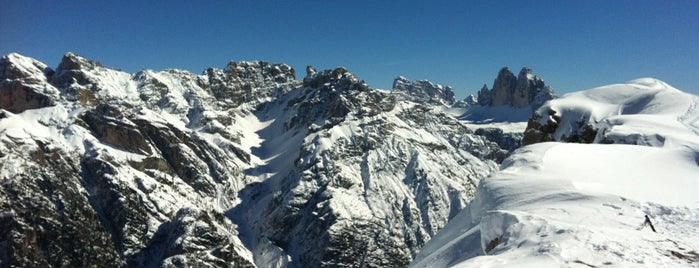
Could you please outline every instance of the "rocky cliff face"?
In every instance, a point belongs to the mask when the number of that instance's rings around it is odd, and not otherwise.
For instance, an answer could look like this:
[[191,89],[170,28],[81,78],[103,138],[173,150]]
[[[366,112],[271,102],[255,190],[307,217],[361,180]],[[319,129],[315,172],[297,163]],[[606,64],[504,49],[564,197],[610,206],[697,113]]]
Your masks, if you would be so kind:
[[[57,89],[46,82],[46,78],[52,76],[53,71],[44,64],[32,59],[22,57],[16,54],[11,54],[0,59],[0,76],[7,79],[0,80],[0,107],[6,110],[14,113],[21,112],[28,109],[35,109],[54,105],[59,93]],[[13,64],[17,62],[20,64]]]
[[[0,264],[12,266],[230,266],[284,267],[363,266],[371,267],[406,266],[422,245],[448,222],[473,196],[478,181],[495,170],[507,151],[481,135],[477,135],[452,118],[409,96],[378,92],[344,69],[317,71],[310,68],[302,82],[288,65],[263,62],[231,62],[223,69],[209,68],[199,76],[182,70],[142,71],[131,75],[69,53],[54,71],[41,62],[16,54],[5,55],[0,63],[0,208]],[[432,98],[450,99],[445,88]],[[417,83],[419,88],[441,88]]]
[[416,80],[411,82],[407,77],[400,76],[394,80],[393,89],[396,92],[401,92],[410,96],[415,100],[419,102],[437,103],[451,105],[456,102],[455,96],[452,87],[433,83],[427,80]]
[[544,80],[533,74],[532,70],[525,66],[516,77],[506,66],[499,73],[493,84],[492,89],[488,89],[486,84],[478,93],[478,103],[485,106],[511,106],[515,108],[523,108],[530,107],[534,110],[541,106],[545,102],[556,97],[551,87],[545,84]]

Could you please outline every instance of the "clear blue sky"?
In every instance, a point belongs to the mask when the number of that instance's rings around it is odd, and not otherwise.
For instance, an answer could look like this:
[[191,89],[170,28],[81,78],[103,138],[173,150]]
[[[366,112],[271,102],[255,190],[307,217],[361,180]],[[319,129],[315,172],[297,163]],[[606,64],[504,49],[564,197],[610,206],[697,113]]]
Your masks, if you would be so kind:
[[374,87],[389,88],[397,75],[452,85],[461,99],[476,91],[486,82],[490,87],[500,67],[507,66],[516,72],[523,66],[530,66],[536,74],[545,79],[559,94],[649,76],[661,79],[682,90],[699,94],[699,0],[647,1],[643,0],[567,1],[295,1],[127,1],[60,1],[0,0],[0,55],[15,52],[38,59],[55,68],[64,53],[70,51],[129,72],[147,69],[178,68],[200,73],[207,67],[224,67],[229,60],[264,60],[291,64],[297,71],[297,78],[304,78],[306,64],[322,69],[344,66]]

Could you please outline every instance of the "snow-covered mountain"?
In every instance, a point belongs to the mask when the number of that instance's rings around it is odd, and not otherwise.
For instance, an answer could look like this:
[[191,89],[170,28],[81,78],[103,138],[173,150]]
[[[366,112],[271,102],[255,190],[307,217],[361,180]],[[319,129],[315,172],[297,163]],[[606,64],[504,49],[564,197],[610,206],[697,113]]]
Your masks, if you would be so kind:
[[[440,266],[456,265],[549,264],[575,266],[686,265],[697,260],[697,201],[693,189],[697,189],[699,157],[697,98],[651,78],[570,94],[556,101],[552,89],[525,67],[518,77],[503,68],[492,89],[463,101],[456,101],[451,88],[424,80],[412,81],[399,76],[392,91],[375,90],[344,68],[318,71],[309,66],[302,80],[289,65],[264,62],[230,62],[224,69],[209,68],[199,75],[180,70],[144,70],[131,75],[68,52],[56,68],[18,54],[5,55],[0,64],[0,266],[79,266],[180,267],[184,266],[299,267],[359,266],[371,267]],[[598,144],[542,143],[518,149],[527,126],[525,143],[555,140],[585,142]],[[640,228],[644,214],[649,215],[659,233]]]
[[647,78],[573,93],[548,102],[537,110],[529,122],[525,139],[531,145],[521,148],[503,162],[501,170],[480,182],[475,199],[422,249],[411,266],[420,267],[692,267],[699,263],[699,155],[699,97],[682,92],[658,80]]
[[414,101],[448,105],[446,106],[451,106],[457,103],[453,89],[451,86],[444,86],[439,84],[435,84],[427,80],[419,80],[411,81],[407,78],[399,75],[394,81],[392,89],[396,93],[401,93],[409,95]]
[[552,101],[540,107],[529,121],[524,140],[525,144],[547,141],[559,141],[589,143],[618,143],[648,145],[662,147],[664,143],[679,140],[687,142],[696,140],[699,127],[697,119],[699,112],[697,97],[674,88],[661,81],[650,78],[643,78],[620,84],[611,85],[568,94],[563,98]]
[[444,105],[418,101],[405,94],[374,90],[343,68],[319,71],[309,67],[305,78],[297,81],[295,71],[287,65],[262,62],[232,62],[222,69],[209,68],[199,75],[180,70],[141,71],[131,75],[70,53],[65,55],[55,70],[38,61],[18,54],[5,55],[0,61],[0,264],[12,266],[203,266],[312,267],[324,266],[407,267],[419,249],[473,198],[478,181],[495,171],[509,152],[444,111]]

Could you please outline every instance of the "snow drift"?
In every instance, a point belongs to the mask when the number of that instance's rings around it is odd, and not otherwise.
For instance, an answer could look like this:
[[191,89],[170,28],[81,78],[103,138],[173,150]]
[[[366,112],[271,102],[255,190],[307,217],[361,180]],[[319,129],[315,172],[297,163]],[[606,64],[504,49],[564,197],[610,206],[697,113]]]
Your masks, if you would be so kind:
[[[656,79],[640,79],[626,83],[572,93],[544,105],[531,120],[552,130],[547,133],[549,140],[565,140],[580,133],[581,126],[591,126],[597,133],[591,141],[597,144],[543,143],[523,147],[505,161],[498,173],[480,182],[475,199],[422,249],[411,267],[534,267],[549,266],[588,267],[621,266],[673,267],[694,266],[699,260],[699,194],[699,149],[697,97],[680,91]],[[657,232],[644,225],[644,215],[649,216]]]

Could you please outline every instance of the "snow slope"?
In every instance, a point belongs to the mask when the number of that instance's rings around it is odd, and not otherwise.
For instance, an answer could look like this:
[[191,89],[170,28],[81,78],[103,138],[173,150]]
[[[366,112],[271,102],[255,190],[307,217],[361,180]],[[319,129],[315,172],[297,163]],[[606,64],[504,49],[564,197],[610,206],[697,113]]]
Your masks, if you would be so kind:
[[319,71],[308,68],[306,78],[298,81],[291,66],[264,62],[231,62],[223,69],[209,68],[199,75],[179,70],[121,72],[68,52],[55,70],[33,59],[16,54],[0,57],[0,266],[58,266],[197,267],[214,266],[257,267],[406,267],[420,248],[473,198],[478,181],[498,169],[498,163],[510,153],[484,135],[476,134],[453,117],[432,108],[434,104],[375,90],[343,68]]
[[[603,143],[619,143],[658,146],[669,143],[699,144],[699,112],[697,108],[699,97],[681,91],[661,81],[651,78],[641,78],[621,84],[610,85],[568,94],[561,98],[548,102],[536,111],[534,118],[543,129],[555,130],[545,140],[568,141],[584,140],[588,142]],[[578,138],[586,135],[586,130],[589,137],[585,138]],[[528,129],[527,132],[537,132]]]
[[[480,182],[476,198],[423,248],[413,262],[412,267],[616,267],[694,267],[699,261],[699,148],[697,126],[696,96],[684,93],[654,79],[640,79],[624,84],[614,85],[570,94],[550,102],[541,109],[557,110],[559,126],[555,135],[559,137],[570,134],[569,122],[582,118],[600,128],[595,142],[612,142],[620,144],[590,144],[542,143],[523,147],[503,163],[500,172]],[[644,214],[649,216],[657,232],[644,225]]]

